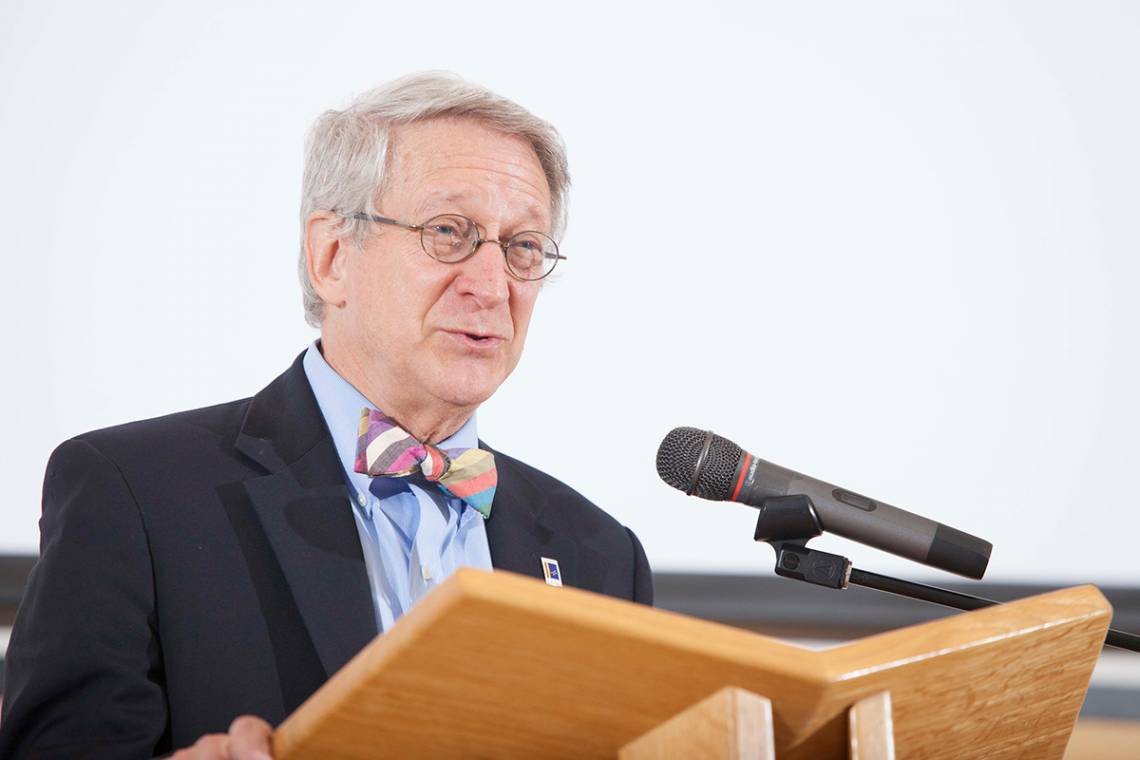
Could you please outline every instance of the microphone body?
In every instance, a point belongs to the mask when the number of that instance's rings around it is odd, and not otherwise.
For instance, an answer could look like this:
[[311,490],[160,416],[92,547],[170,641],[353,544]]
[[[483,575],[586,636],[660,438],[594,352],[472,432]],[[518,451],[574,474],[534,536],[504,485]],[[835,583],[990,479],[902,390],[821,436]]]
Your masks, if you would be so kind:
[[737,486],[731,500],[762,509],[764,499],[775,496],[805,495],[810,498],[824,530],[934,567],[979,580],[984,574],[992,548],[989,542],[924,517],[763,460],[743,451],[735,476]]
[[979,580],[984,574],[993,547],[989,542],[945,525],[758,458],[721,436],[693,428],[676,428],[667,435],[658,451],[657,470],[666,482],[690,494],[713,500],[731,500],[762,509],[764,500],[776,496],[805,495],[810,498],[822,528],[827,531],[928,565]]

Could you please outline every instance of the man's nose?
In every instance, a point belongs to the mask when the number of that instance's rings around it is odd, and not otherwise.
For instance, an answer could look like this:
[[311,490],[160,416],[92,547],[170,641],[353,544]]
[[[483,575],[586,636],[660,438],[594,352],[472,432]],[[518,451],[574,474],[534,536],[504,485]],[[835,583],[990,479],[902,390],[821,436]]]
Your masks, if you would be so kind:
[[482,240],[473,255],[460,265],[463,269],[459,284],[461,292],[474,296],[481,306],[487,307],[495,306],[509,299],[509,282],[510,276],[506,269],[505,257],[500,243],[496,240]]

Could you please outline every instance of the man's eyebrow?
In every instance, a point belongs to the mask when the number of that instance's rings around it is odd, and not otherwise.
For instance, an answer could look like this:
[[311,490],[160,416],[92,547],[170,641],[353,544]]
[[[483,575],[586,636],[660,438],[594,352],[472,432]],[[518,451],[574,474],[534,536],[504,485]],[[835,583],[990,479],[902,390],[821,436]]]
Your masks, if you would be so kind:
[[538,204],[531,203],[527,205],[525,210],[528,215],[533,218],[541,218],[543,214],[548,214],[550,210]]
[[438,208],[461,203],[465,198],[464,194],[453,192],[443,194],[429,193],[417,207],[418,212],[426,213],[426,210],[433,205]]

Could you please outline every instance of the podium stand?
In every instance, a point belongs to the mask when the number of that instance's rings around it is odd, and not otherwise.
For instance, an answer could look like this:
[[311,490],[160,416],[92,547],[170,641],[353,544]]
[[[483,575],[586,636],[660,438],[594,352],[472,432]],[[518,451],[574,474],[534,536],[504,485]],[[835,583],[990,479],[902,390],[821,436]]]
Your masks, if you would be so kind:
[[284,760],[316,758],[447,757],[536,758],[778,758],[1062,758],[1111,618],[1111,607],[1094,586],[1076,587],[877,635],[824,651],[813,651],[741,630],[506,573],[465,569],[457,572],[383,635],[376,638],[281,725],[273,736],[275,756]]

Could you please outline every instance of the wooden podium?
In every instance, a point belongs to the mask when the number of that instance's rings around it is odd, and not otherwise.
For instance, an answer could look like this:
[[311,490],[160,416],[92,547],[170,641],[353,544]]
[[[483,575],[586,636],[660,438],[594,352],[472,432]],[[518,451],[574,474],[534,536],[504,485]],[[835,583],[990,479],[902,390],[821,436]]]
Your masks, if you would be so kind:
[[314,758],[450,757],[525,758],[812,758],[1062,758],[1111,618],[1111,607],[1094,586],[1077,587],[877,635],[824,651],[809,650],[749,632],[506,573],[464,569],[452,576],[393,627],[366,647],[280,726],[272,738],[276,757],[291,760]]

